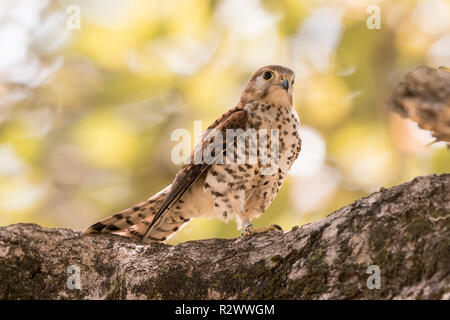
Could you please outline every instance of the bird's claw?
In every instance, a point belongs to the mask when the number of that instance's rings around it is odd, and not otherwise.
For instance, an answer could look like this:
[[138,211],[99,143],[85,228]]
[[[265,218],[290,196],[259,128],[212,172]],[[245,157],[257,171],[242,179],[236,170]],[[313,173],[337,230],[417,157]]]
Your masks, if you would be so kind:
[[256,234],[263,233],[271,231],[283,231],[281,227],[279,225],[273,224],[265,227],[259,228],[257,228],[250,224],[246,227],[244,229],[242,233],[242,236],[250,236]]

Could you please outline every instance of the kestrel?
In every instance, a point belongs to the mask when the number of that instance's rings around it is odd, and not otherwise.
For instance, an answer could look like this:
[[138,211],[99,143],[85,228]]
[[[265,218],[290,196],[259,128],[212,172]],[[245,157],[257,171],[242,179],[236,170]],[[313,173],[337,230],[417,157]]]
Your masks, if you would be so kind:
[[[216,120],[203,135],[201,140],[192,153],[189,161],[182,166],[171,184],[147,200],[97,223],[87,228],[86,233],[111,233],[141,240],[145,243],[156,241],[165,241],[194,217],[218,217],[226,221],[235,218],[243,236],[273,230],[282,230],[275,225],[257,229],[251,224],[251,220],[260,216],[271,203],[278,192],[288,172],[301,151],[300,125],[298,116],[292,104],[292,96],[294,81],[294,72],[288,68],[276,65],[270,65],[261,68],[253,75],[241,96],[238,104]],[[209,160],[202,157],[208,148],[211,156]],[[231,141],[225,138],[230,131],[233,135]],[[254,161],[249,161],[252,156]]]

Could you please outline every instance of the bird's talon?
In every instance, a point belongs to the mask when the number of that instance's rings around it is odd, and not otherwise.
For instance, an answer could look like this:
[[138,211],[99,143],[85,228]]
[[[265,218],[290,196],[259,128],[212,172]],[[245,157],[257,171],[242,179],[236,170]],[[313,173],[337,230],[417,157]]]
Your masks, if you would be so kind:
[[250,236],[256,234],[263,233],[271,231],[283,231],[281,227],[279,225],[273,224],[268,226],[260,228],[256,228],[252,225],[247,226],[244,230],[242,234],[244,236]]
[[276,230],[280,231],[284,231],[283,230],[280,226],[276,224],[272,224],[272,228],[273,226]]
[[242,232],[242,235],[243,237],[252,235],[254,230],[256,230],[256,228],[251,224],[250,224],[244,228]]

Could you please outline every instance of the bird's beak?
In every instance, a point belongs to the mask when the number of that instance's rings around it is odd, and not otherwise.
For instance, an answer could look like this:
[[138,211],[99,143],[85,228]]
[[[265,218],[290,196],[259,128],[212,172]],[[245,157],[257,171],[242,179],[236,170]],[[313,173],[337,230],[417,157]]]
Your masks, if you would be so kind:
[[289,81],[286,79],[284,80],[280,83],[281,87],[287,91],[288,91],[289,87]]

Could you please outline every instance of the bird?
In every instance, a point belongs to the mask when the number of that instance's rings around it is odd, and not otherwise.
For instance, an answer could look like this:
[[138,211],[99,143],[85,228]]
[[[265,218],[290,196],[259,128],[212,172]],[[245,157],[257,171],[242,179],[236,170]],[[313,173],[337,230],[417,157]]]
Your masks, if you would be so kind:
[[[268,65],[257,70],[250,79],[236,106],[230,109],[212,123],[204,133],[188,159],[181,167],[171,184],[145,201],[111,216],[90,226],[85,230],[85,234],[96,233],[109,233],[135,239],[145,244],[153,242],[164,242],[194,218],[203,217],[219,218],[226,222],[235,219],[243,237],[265,232],[283,230],[277,225],[270,225],[258,229],[250,222],[264,213],[279,191],[293,163],[298,157],[301,150],[300,121],[292,102],[295,74],[291,69],[278,65]],[[229,132],[232,139],[226,139]],[[210,157],[202,157],[205,153]]]

